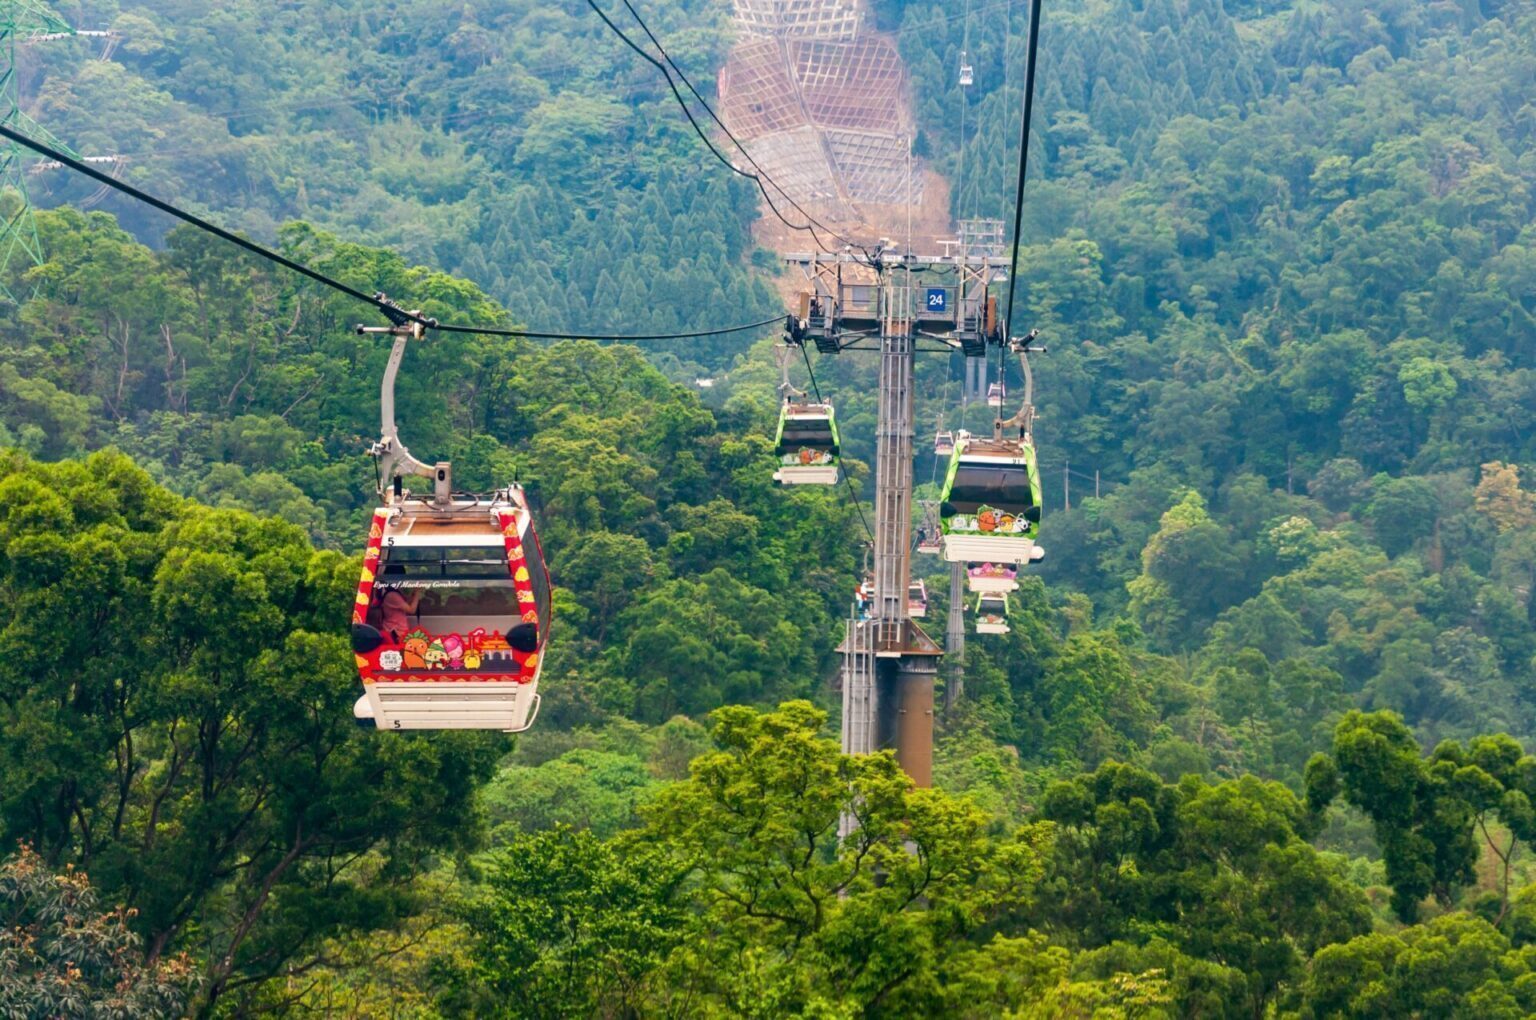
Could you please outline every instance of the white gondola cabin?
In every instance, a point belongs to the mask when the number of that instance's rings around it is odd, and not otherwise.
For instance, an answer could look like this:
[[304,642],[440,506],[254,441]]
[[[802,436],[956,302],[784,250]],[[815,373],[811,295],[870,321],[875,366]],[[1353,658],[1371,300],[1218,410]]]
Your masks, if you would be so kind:
[[839,458],[840,443],[832,405],[824,403],[798,403],[787,401],[782,408],[775,449],[780,464],[772,478],[780,484],[801,484],[834,485],[840,480]]
[[908,615],[913,618],[925,618],[927,614],[928,602],[928,595],[925,582],[920,578],[909,582],[908,605]]
[[948,456],[952,454],[955,446],[955,438],[951,431],[941,429],[936,432],[934,444],[934,452],[936,456]]
[[937,526],[931,529],[919,528],[916,549],[919,554],[938,555],[942,552],[942,538]]
[[[389,730],[487,729],[521,733],[534,723],[539,705],[538,683],[551,621],[550,583],[524,489],[515,483],[486,497],[453,492],[450,463],[426,464],[412,455],[400,438],[395,419],[395,383],[408,343],[422,340],[431,321],[376,294],[375,300],[392,323],[387,327],[356,326],[358,335],[386,334],[394,338],[380,388],[381,437],[368,451],[378,459],[379,492],[384,504],[373,514],[351,620],[351,641],[364,693],[353,709],[359,724]],[[432,479],[431,495],[412,493],[403,485],[407,476]]]
[[963,50],[960,55],[959,78],[959,84],[962,86],[971,86],[974,82],[974,72],[973,67],[968,61],[968,54]]
[[995,408],[1001,408],[1004,402],[1005,392],[1003,385],[997,382],[989,384],[986,401],[989,406]]
[[538,683],[550,623],[550,584],[523,491],[515,485],[486,499],[455,498],[444,507],[411,497],[375,511],[354,609],[351,641],[365,693],[354,711],[360,722],[388,730],[487,729],[520,732],[532,725],[539,704]]
[[1022,564],[1040,559],[1044,553],[1036,545],[1041,503],[1041,489],[1033,445],[1024,440],[966,438],[961,439],[950,462],[939,507],[945,559],[950,562]]
[[987,563],[969,563],[966,573],[968,588],[972,593],[1009,593],[1018,589],[1018,567],[1012,563]]
[[976,631],[980,634],[1005,634],[1009,632],[1008,618],[1009,614],[1009,602],[1007,594],[985,593],[978,596],[975,608],[976,618]]

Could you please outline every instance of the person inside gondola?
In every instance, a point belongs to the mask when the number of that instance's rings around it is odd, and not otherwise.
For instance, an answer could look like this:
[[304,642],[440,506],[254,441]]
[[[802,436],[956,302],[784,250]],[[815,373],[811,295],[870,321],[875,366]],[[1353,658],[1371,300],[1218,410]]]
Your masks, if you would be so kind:
[[380,602],[381,633],[398,645],[411,628],[409,616],[417,612],[423,592],[418,590],[408,597],[397,588],[388,588]]

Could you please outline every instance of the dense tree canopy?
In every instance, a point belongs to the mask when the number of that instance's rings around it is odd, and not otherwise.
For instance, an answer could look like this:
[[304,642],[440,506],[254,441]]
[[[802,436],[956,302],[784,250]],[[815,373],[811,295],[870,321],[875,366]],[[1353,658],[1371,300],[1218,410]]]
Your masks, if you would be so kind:
[[[342,627],[375,478],[361,451],[375,433],[384,345],[349,328],[369,311],[118,199],[58,173],[33,175],[44,264],[12,263],[0,333],[0,586],[0,996],[49,1016],[67,994],[102,1014],[347,1012],[353,1015],[1162,1017],[1523,1016],[1535,1011],[1536,840],[1536,298],[1535,15],[1526,2],[1070,0],[1047,6],[1015,325],[1040,328],[1051,353],[1036,358],[1047,558],[1014,595],[1010,634],[968,641],[963,696],[941,719],[933,792],[910,789],[889,757],[845,758],[834,745],[835,647],[866,537],[844,491],[776,491],[768,479],[777,377],[761,335],[637,347],[433,334],[407,353],[398,414],[413,448],[479,490],[519,477],[534,495],[557,607],[539,727],[524,737],[366,734],[349,721],[356,686]],[[452,322],[649,332],[764,319],[781,309],[773,255],[752,244],[753,192],[706,158],[653,69],[622,48],[580,2],[191,3],[180,0],[64,0],[69,20],[122,33],[114,60],[86,61],[83,42],[24,48],[20,79],[28,110],[82,153],[124,152],[126,175],[348,282]],[[924,157],[951,179],[954,217],[1010,215],[1028,6],[874,0],[868,10],[905,56]],[[855,493],[873,461],[874,362],[853,354],[813,361],[820,388],[836,401]],[[701,87],[731,43],[729,4],[636,5]],[[935,420],[985,431],[991,410],[959,409],[958,359],[923,359],[917,377],[919,449]],[[948,609],[947,569],[918,556],[939,619]],[[962,45],[977,74],[969,90],[954,81]],[[940,465],[921,455],[916,474],[929,497]]]

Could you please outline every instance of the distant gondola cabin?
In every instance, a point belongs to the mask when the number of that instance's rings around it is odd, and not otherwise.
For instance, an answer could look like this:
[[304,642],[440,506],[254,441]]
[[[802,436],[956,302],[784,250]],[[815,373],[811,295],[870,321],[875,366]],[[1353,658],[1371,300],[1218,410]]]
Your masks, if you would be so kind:
[[786,402],[782,408],[774,449],[779,463],[772,480],[781,484],[803,484],[834,485],[840,480],[839,458],[840,442],[832,405],[824,403],[802,403]]
[[976,616],[976,631],[981,634],[1004,634],[1009,632],[1008,618],[1009,614],[1009,602],[1007,594],[991,593],[978,594],[975,610]]
[[916,579],[909,582],[908,603],[908,615],[913,618],[925,618],[927,614],[928,602],[928,595],[925,581],[921,579]]
[[974,593],[988,592],[995,593],[1006,593],[1018,590],[1018,567],[1012,563],[988,563],[972,563],[967,566],[967,581],[969,590]]

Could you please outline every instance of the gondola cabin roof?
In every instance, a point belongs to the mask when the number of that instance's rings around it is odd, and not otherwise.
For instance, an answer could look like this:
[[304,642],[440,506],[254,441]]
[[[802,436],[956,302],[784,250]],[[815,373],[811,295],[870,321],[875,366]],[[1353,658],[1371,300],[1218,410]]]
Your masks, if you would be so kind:
[[961,463],[974,462],[984,463],[1001,461],[1006,463],[1029,464],[1034,462],[1034,451],[1032,445],[1023,440],[1001,440],[973,438],[963,441],[959,448],[959,456]]

